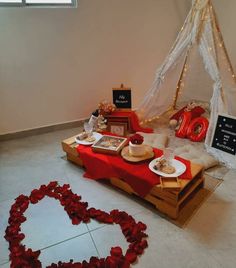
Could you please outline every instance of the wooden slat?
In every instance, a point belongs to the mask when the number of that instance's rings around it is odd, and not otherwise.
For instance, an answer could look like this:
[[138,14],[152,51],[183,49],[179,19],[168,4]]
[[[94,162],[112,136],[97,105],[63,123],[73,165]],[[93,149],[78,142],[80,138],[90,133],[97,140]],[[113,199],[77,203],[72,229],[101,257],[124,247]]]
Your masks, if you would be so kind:
[[69,154],[71,155],[78,156],[78,152],[77,152],[76,148],[78,145],[75,141],[75,137],[78,135],[76,135],[72,137],[64,140],[62,141],[62,145],[63,151],[64,151]]
[[75,156],[71,154],[68,154],[67,152],[67,160],[68,160],[82,167],[83,167],[83,163],[81,159],[77,156]]
[[191,180],[186,180],[180,179],[181,187],[181,189],[177,191],[178,190],[171,190],[171,191],[162,189],[160,185],[157,185],[153,187],[150,193],[155,196],[159,196],[163,198],[165,200],[170,203],[177,204],[179,200],[186,188],[189,184],[193,184],[202,177],[202,166],[195,164],[191,164],[191,171],[193,179]]
[[130,194],[136,194],[133,189],[132,189],[130,185],[129,185],[125,182],[121,180],[118,178],[110,178],[110,182],[115,186],[121,189]]

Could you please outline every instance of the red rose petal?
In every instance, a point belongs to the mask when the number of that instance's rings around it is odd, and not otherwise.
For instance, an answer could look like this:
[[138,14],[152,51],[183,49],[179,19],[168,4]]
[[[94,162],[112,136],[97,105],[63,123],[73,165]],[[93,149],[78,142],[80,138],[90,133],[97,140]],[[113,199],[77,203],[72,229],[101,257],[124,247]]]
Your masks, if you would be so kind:
[[34,204],[38,202],[46,196],[59,200],[60,203],[72,221],[72,224],[78,225],[81,221],[88,222],[92,218],[102,223],[119,224],[122,231],[130,245],[124,257],[120,246],[112,247],[110,252],[111,256],[104,258],[91,257],[89,262],[86,261],[73,263],[73,260],[67,263],[58,261],[58,264],[52,263],[48,268],[99,268],[126,268],[130,267],[130,263],[134,263],[137,258],[137,254],[142,254],[145,247],[147,247],[147,241],[142,238],[148,236],[143,232],[146,228],[146,225],[141,222],[136,223],[133,217],[124,212],[117,210],[113,210],[109,213],[95,208],[88,208],[88,202],[81,202],[81,196],[75,194],[70,190],[70,186],[66,184],[60,187],[55,180],[47,185],[41,185],[39,189],[33,189],[29,197],[21,195],[15,199],[15,201],[10,210],[9,224],[5,232],[5,238],[9,243],[11,267],[18,268],[41,268],[42,266],[39,260],[40,251],[33,251],[32,249],[28,249],[23,245],[21,243],[25,236],[21,231],[21,225],[27,218],[23,215],[30,203]]
[[123,255],[122,250],[120,247],[112,247],[110,251],[111,256],[120,257]]
[[127,260],[131,263],[134,263],[137,259],[137,254],[136,256],[135,252],[130,251],[128,252],[127,252],[125,256]]

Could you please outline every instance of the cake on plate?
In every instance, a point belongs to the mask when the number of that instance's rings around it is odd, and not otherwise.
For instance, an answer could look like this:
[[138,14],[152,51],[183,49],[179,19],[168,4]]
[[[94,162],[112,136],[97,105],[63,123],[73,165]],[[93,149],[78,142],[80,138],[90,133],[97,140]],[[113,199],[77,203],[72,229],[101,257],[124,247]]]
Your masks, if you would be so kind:
[[146,153],[146,147],[143,143],[144,139],[140,134],[136,134],[130,137],[129,146],[129,154],[132,156],[137,157],[144,156]]

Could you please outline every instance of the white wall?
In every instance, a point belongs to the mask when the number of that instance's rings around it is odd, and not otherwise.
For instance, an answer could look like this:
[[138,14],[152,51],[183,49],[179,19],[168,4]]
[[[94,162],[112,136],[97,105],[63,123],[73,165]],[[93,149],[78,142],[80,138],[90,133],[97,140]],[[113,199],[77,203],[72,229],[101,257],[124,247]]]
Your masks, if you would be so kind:
[[[101,99],[111,99],[111,87],[117,87],[122,82],[133,88],[133,107],[137,106],[145,92],[151,85],[156,68],[160,65],[171,46],[187,14],[191,4],[191,0],[79,0],[79,5],[77,9],[0,8],[0,134],[2,134],[75,120],[86,117],[94,110]],[[236,53],[234,49],[236,40],[234,33],[235,22],[236,0],[214,0],[225,41],[234,66],[236,61]]]

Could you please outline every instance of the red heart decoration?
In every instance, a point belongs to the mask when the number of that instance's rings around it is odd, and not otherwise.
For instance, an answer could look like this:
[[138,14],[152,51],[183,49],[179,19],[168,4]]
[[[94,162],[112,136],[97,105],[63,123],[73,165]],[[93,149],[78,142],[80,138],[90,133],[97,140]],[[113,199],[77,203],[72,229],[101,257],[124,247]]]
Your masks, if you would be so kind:
[[55,180],[47,185],[41,185],[39,189],[34,189],[29,196],[21,195],[16,198],[15,201],[10,210],[9,224],[5,232],[5,238],[9,243],[11,268],[41,268],[42,264],[39,260],[40,250],[36,251],[33,251],[21,243],[25,236],[21,231],[21,225],[26,219],[24,213],[30,204],[36,204],[46,196],[57,199],[64,208],[74,225],[78,225],[82,222],[87,223],[92,219],[94,219],[101,223],[114,224],[119,224],[124,235],[129,243],[129,246],[124,256],[121,248],[119,246],[110,248],[110,256],[103,258],[91,257],[89,261],[77,262],[71,261],[66,263],[59,261],[57,264],[53,263],[47,268],[55,268],[59,267],[68,268],[119,268],[126,268],[136,261],[137,255],[141,255],[146,247],[148,246],[146,239],[143,239],[148,235],[144,232],[146,229],[146,225],[141,222],[136,223],[132,216],[123,211],[113,210],[109,213],[93,208],[88,208],[88,202],[81,202],[81,196],[73,193],[70,188],[70,184],[65,184],[61,187]]

